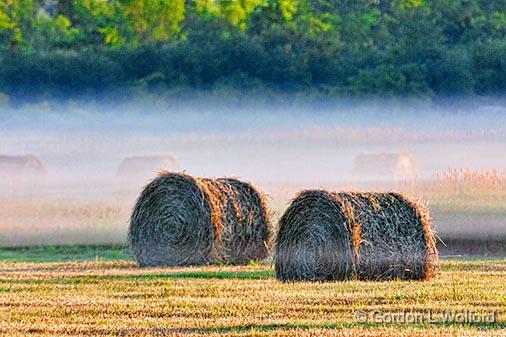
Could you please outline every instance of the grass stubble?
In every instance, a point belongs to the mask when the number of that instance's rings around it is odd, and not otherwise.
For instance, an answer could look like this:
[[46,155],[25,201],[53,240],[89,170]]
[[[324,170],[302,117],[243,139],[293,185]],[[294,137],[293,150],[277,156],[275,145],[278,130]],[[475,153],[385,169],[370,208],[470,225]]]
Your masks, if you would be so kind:
[[[276,282],[272,263],[258,263],[245,266],[212,266],[157,268],[138,268],[130,261],[74,262],[10,262],[6,260],[0,264],[0,335],[12,336],[19,335],[173,335],[196,336],[205,335],[260,336],[315,336],[322,335],[347,336],[505,336],[506,322],[506,260],[443,260],[441,274],[429,281],[399,281],[380,282],[355,280],[339,282]],[[368,311],[379,310],[385,312],[471,311],[484,313],[495,312],[497,322],[484,324],[450,323],[394,324],[371,322],[361,323],[354,320],[355,310]]]

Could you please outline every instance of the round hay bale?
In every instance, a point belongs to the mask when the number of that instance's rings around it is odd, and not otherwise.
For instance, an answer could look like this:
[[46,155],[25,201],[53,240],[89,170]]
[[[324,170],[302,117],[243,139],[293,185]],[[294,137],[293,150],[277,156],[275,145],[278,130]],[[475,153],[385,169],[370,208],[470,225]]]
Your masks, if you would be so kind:
[[276,274],[279,280],[340,280],[354,278],[369,280],[406,279],[428,279],[434,275],[438,255],[427,209],[420,204],[398,193],[335,193],[323,191],[303,191],[293,202],[281,219],[275,252]]
[[[128,235],[128,244],[134,258],[140,266],[159,266],[192,265],[215,263],[241,263],[267,257],[269,252],[265,244],[269,239],[271,232],[268,212],[263,196],[257,192],[250,195],[236,186],[250,186],[250,191],[256,191],[251,185],[232,179],[206,179],[193,177],[183,174],[164,172],[145,187],[138,198],[131,217]],[[241,239],[246,238],[247,242]]]

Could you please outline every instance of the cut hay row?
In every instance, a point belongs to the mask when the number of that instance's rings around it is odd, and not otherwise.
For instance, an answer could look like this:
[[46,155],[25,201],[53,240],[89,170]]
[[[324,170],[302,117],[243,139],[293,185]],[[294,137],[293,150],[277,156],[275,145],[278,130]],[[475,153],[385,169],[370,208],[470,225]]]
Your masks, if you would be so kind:
[[438,255],[427,209],[420,204],[398,193],[336,193],[320,190],[304,191],[297,196],[280,220],[278,236],[276,241],[275,264],[277,278],[284,281],[297,280],[343,280],[353,278],[368,280],[407,279],[427,279],[433,276]]
[[161,174],[145,187],[137,201],[131,218],[128,234],[128,244],[134,258],[140,266],[158,266],[193,265],[213,263],[225,263],[238,264],[265,258],[269,255],[268,243],[271,235],[271,228],[267,205],[262,194],[251,185],[235,179],[208,179],[194,177],[184,174],[166,172]]

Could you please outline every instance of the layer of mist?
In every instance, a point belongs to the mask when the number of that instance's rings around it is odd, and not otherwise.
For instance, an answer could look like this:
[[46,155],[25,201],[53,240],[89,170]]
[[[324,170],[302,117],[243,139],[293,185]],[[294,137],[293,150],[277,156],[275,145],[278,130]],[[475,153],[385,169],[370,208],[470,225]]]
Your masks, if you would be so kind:
[[[211,177],[234,176],[256,183],[270,194],[273,207],[278,214],[283,211],[292,195],[301,188],[367,188],[397,189],[404,180],[428,181],[447,169],[506,170],[506,107],[499,105],[479,105],[475,107],[449,108],[403,104],[358,104],[333,107],[324,104],[317,109],[303,105],[295,106],[256,107],[251,103],[204,107],[203,103],[178,109],[152,101],[102,106],[97,103],[87,105],[71,104],[60,106],[53,103],[24,107],[18,111],[7,107],[0,111],[0,155],[33,155],[39,159],[48,174],[35,179],[2,173],[0,184],[0,204],[5,212],[0,217],[0,245],[91,243],[123,242],[130,210],[142,186],[157,174],[156,167],[144,175],[125,179],[118,176],[118,168],[126,157],[172,155],[181,170],[194,175]],[[416,169],[409,177],[399,176],[389,170],[371,169],[357,169],[357,157],[361,154],[409,154],[416,163]],[[491,221],[480,224],[480,228],[488,227],[488,237],[506,230],[502,216],[495,216]],[[50,214],[45,203],[60,205]],[[76,208],[85,208],[82,214],[73,215]],[[439,228],[451,227],[451,218]],[[53,233],[41,232],[39,227],[46,228]]]

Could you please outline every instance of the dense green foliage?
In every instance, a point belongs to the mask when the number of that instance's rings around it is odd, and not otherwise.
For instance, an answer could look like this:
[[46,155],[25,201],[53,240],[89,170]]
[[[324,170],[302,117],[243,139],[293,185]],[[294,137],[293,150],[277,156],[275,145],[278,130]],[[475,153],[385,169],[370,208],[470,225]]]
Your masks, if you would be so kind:
[[125,0],[2,0],[0,4],[0,91],[15,99],[65,98],[75,95],[101,95],[114,92],[123,94],[140,89],[167,91],[183,88],[212,90],[229,88],[246,91],[270,90],[284,92],[315,90],[326,95],[357,95],[442,97],[450,95],[501,95],[506,87],[506,0],[343,0]]

